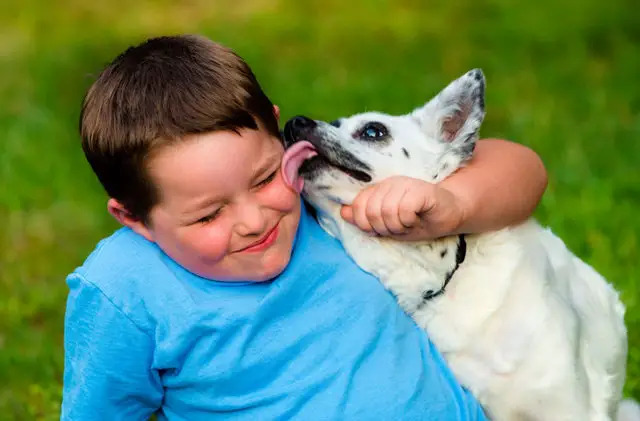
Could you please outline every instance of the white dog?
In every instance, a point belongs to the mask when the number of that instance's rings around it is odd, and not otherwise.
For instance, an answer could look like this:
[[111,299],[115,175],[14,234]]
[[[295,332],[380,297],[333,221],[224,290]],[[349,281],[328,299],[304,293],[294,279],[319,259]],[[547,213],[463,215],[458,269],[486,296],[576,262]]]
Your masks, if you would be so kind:
[[493,420],[590,420],[634,419],[638,413],[634,401],[627,401],[619,409],[625,373],[627,341],[623,318],[624,308],[612,286],[589,266],[570,252],[559,238],[533,220],[495,232],[445,238],[435,241],[411,243],[366,235],[340,217],[340,204],[350,204],[360,190],[389,176],[402,175],[436,183],[444,179],[471,158],[484,113],[484,76],[480,70],[473,70],[453,82],[433,99],[407,115],[395,116],[369,112],[338,120],[331,124],[295,116],[285,127],[285,142],[288,148],[283,161],[283,174],[290,184],[299,189],[316,209],[323,228],[341,241],[349,254],[363,269],[376,276],[396,296],[399,303],[429,335],[461,382],[476,396]]

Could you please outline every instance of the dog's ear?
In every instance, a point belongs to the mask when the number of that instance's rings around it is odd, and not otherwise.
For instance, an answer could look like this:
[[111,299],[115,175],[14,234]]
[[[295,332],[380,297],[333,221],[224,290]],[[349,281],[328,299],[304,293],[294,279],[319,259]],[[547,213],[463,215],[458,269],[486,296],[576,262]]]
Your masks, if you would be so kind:
[[452,82],[434,98],[422,107],[412,112],[412,117],[419,121],[420,125],[428,136],[444,143],[449,143],[454,147],[461,147],[472,151],[477,139],[479,129],[485,115],[484,106],[485,79],[483,73],[480,69],[474,69]]

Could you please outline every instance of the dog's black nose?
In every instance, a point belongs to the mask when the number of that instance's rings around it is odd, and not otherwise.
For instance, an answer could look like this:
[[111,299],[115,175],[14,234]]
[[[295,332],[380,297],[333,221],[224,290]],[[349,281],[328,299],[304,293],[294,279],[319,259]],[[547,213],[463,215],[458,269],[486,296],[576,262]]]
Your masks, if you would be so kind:
[[316,125],[315,121],[304,116],[295,116],[297,117],[293,117],[290,121],[293,129],[297,130],[306,129],[312,128],[316,126]]
[[303,116],[295,116],[286,122],[283,133],[284,135],[283,139],[286,148],[287,147],[300,140],[308,140],[310,135],[310,134],[317,125],[315,121]]

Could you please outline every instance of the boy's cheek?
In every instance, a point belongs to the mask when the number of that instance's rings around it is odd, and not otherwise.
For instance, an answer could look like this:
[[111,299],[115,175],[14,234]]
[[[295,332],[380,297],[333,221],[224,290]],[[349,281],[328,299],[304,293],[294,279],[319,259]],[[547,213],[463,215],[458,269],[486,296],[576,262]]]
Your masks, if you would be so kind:
[[296,209],[300,197],[298,193],[288,187],[280,175],[273,182],[262,191],[263,197],[262,195],[263,204],[272,209],[282,212],[288,213]]
[[214,261],[221,260],[227,254],[230,244],[230,231],[213,223],[211,224],[205,224],[195,227],[183,236],[181,242],[181,253],[193,253],[208,261]]

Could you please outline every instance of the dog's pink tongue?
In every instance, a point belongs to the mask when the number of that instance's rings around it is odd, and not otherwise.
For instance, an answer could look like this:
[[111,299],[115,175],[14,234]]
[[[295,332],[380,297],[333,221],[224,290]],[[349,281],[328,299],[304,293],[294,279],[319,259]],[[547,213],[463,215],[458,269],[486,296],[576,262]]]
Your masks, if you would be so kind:
[[282,162],[281,169],[283,177],[286,183],[298,192],[302,191],[304,184],[303,178],[299,176],[298,172],[300,167],[304,161],[318,154],[311,143],[307,141],[300,141],[295,143],[285,151]]

